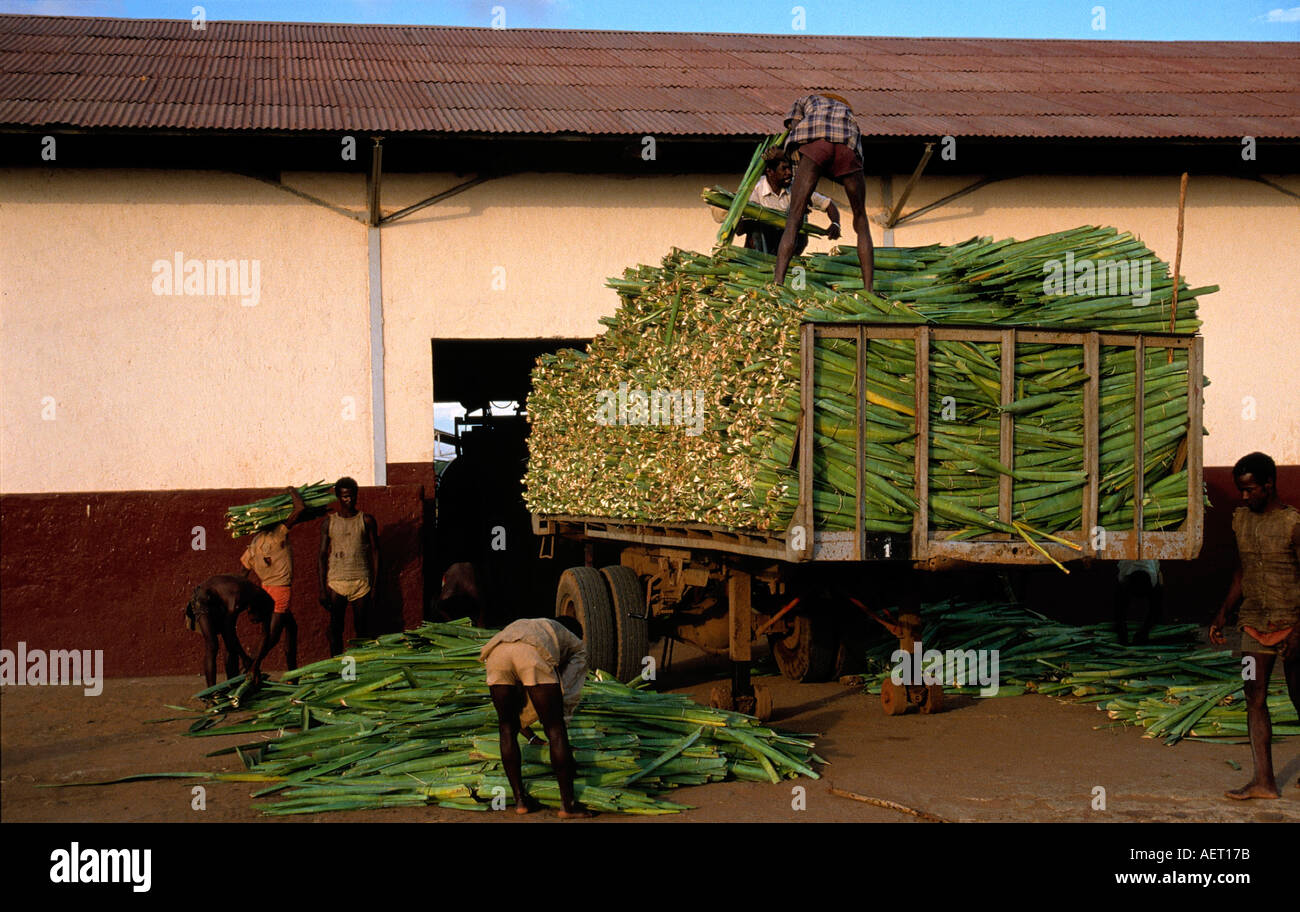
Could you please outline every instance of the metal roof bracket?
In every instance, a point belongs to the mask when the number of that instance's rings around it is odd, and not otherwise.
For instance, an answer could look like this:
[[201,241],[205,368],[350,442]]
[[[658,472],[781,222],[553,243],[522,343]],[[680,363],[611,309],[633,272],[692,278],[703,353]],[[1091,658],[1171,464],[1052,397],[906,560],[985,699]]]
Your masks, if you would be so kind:
[[927,142],[924,147],[924,152],[913,173],[904,187],[899,198],[885,217],[883,224],[886,229],[891,229],[899,223],[899,216],[902,209],[918,181],[932,155],[934,146],[934,142]]
[[399,210],[379,219],[379,224],[386,224],[407,216],[417,211],[445,200],[486,181],[502,175],[480,175],[424,199],[412,205]]
[[361,213],[341,207],[283,183],[280,179],[274,179],[254,173],[244,172],[231,172],[242,176],[260,181],[280,190],[332,211],[345,217],[362,223],[366,222],[365,216]]
[[1007,175],[999,177],[988,177],[982,178],[970,185],[911,212],[895,221],[894,226],[901,225],[927,212],[942,206],[989,184],[1007,179]]

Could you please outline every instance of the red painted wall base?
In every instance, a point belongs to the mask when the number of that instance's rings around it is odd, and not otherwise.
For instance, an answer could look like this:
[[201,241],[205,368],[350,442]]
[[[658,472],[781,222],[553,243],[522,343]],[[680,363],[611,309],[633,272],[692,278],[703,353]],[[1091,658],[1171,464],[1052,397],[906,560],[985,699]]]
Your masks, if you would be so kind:
[[[182,612],[193,587],[215,573],[236,573],[247,539],[233,540],[223,528],[223,513],[229,505],[247,503],[280,492],[263,489],[3,495],[0,499],[0,647],[14,651],[21,640],[30,649],[103,649],[105,677],[187,674],[200,672],[203,648],[199,634],[186,629]],[[422,616],[424,592],[422,530],[425,488],[417,484],[360,489],[359,508],[375,516],[380,528],[381,565],[380,604],[384,629],[397,630],[417,624]],[[317,558],[321,520],[312,520],[291,531],[295,573],[291,607],[299,626],[299,664],[327,657],[327,615],[317,601]],[[260,641],[260,629],[249,620],[240,622],[240,640],[251,653]],[[284,648],[279,644],[264,665],[268,671],[284,669]],[[206,549],[196,550],[199,526],[206,532]],[[346,635],[352,636],[351,616]]]
[[[254,501],[277,491],[245,489],[81,494],[4,495],[0,500],[0,646],[14,651],[21,640],[31,649],[103,649],[106,677],[198,673],[203,650],[198,636],[183,625],[182,609],[193,586],[214,573],[237,572],[244,542],[231,540],[221,527],[226,506]],[[387,629],[396,630],[419,623],[425,596],[423,567],[427,554],[422,528],[427,508],[422,484],[405,484],[360,490],[360,505],[379,520],[384,563],[381,588]],[[1234,552],[1230,520],[1239,499],[1228,466],[1204,470],[1212,506],[1206,511],[1204,547],[1198,560],[1165,562],[1167,619],[1207,622],[1228,589]],[[1111,618],[1115,565],[1104,563],[1086,569],[1076,564],[1068,576],[1049,566],[1011,571],[1015,589],[1030,608],[1063,620],[1087,624]],[[300,627],[300,663],[326,657],[326,615],[316,602],[319,520],[293,530],[295,582],[292,606]],[[1300,466],[1279,466],[1279,489],[1285,502],[1300,503]],[[240,630],[246,649],[257,646],[258,629],[250,621]],[[197,526],[207,529],[207,550],[193,550]],[[268,670],[283,669],[283,649],[278,647],[266,664]],[[1141,620],[1134,611],[1130,625]]]

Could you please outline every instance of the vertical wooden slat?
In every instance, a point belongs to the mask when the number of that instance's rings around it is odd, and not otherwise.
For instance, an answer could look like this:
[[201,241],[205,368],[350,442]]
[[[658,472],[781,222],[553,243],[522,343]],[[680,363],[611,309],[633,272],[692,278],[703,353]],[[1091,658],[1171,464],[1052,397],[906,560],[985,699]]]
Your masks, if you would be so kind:
[[1084,367],[1087,377],[1084,387],[1084,433],[1083,448],[1084,468],[1087,473],[1082,496],[1082,517],[1083,553],[1087,556],[1097,556],[1093,547],[1093,529],[1097,526],[1098,512],[1099,460],[1099,422],[1100,342],[1098,332],[1087,333],[1084,344]]
[[[1015,397],[1015,329],[1006,329],[1001,332],[1001,383],[1000,399],[1003,406],[1013,403]],[[1013,416],[1005,411],[1000,418],[1000,462],[1008,468],[1013,468],[1014,450],[1014,431]],[[998,480],[999,485],[998,518],[1002,523],[1011,522],[1012,502],[1012,477],[1000,473]]]
[[1139,334],[1135,341],[1134,351],[1135,361],[1135,407],[1134,430],[1134,528],[1135,552],[1131,559],[1143,559],[1143,530],[1144,524],[1142,502],[1144,491],[1144,422],[1145,400],[1144,380],[1145,368],[1145,338]]
[[748,573],[733,571],[727,576],[727,585],[730,623],[729,628],[729,645],[730,659],[734,662],[750,662],[751,656],[752,615],[751,608],[751,578]]
[[814,371],[815,329],[812,324],[804,324],[801,329],[801,403],[799,457],[799,506],[796,512],[796,524],[802,527],[804,546],[799,552],[802,560],[811,557],[814,542],[813,477],[814,429]]
[[1203,477],[1202,426],[1203,392],[1202,388],[1203,372],[1203,340],[1197,336],[1188,352],[1188,439],[1187,443],[1188,501],[1186,526],[1188,547],[1183,557],[1193,559],[1199,555],[1203,532]]
[[859,324],[856,343],[857,365],[856,434],[856,467],[855,482],[856,504],[855,537],[857,560],[866,560],[865,507],[864,489],[865,485],[865,441],[867,414],[866,407],[867,372],[867,346],[869,335],[868,328]]
[[915,413],[914,496],[917,504],[912,533],[912,560],[922,560],[928,558],[929,546],[928,489],[929,445],[929,362],[930,332],[927,326],[919,326],[914,333],[915,359],[915,398],[914,407]]

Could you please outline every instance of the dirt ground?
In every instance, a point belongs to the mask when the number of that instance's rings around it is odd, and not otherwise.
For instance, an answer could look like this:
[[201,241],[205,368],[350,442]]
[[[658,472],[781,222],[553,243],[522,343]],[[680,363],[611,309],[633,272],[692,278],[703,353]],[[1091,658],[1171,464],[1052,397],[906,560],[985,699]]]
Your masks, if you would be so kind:
[[[1077,821],[1300,822],[1300,740],[1274,746],[1274,759],[1284,791],[1282,800],[1239,803],[1221,797],[1224,790],[1245,783],[1251,766],[1249,746],[1188,743],[1168,747],[1131,729],[1093,729],[1108,720],[1097,709],[1035,695],[981,700],[952,696],[941,715],[885,717],[876,698],[837,683],[800,685],[777,677],[760,679],[772,687],[776,708],[772,724],[790,731],[819,733],[817,752],[828,760],[821,779],[760,783],[720,783],[676,791],[673,799],[697,807],[684,814],[645,819],[603,815],[592,822],[917,822],[915,817],[830,794],[829,787],[887,800],[954,821],[1072,822]],[[190,705],[188,697],[202,687],[199,676],[107,680],[101,695],[87,698],[77,687],[8,686],[0,690],[0,817],[6,822],[232,822],[262,820],[251,807],[249,784],[206,783],[206,810],[192,809],[194,780],[161,780],[100,787],[46,789],[37,784],[109,779],[143,772],[236,770],[234,755],[206,759],[203,754],[256,736],[186,737],[184,723],[146,724],[147,720],[173,715],[163,704]],[[495,822],[519,820],[513,813],[475,813],[433,808],[402,808],[287,818],[328,822],[386,821]],[[704,703],[721,665],[699,656],[678,662],[661,676],[660,687],[688,693]],[[1106,810],[1092,810],[1094,787],[1105,788]],[[804,786],[806,809],[794,810],[794,787]],[[548,810],[520,822],[556,820]]]

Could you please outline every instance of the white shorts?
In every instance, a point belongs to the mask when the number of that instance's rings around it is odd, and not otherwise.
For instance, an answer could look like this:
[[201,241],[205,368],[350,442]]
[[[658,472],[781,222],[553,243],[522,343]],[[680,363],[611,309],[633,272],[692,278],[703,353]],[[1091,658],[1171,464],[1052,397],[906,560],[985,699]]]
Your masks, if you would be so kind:
[[328,586],[334,593],[345,598],[349,601],[354,601],[368,595],[371,591],[371,586],[369,580],[361,579],[359,580],[328,580]]

